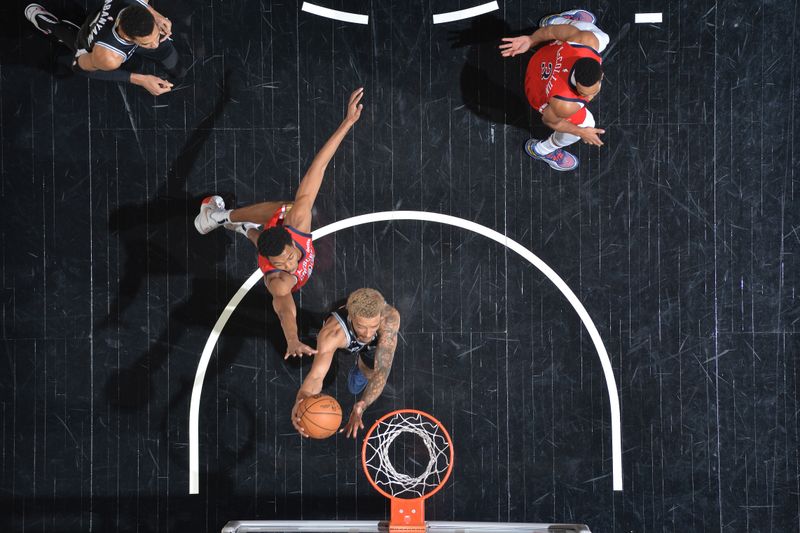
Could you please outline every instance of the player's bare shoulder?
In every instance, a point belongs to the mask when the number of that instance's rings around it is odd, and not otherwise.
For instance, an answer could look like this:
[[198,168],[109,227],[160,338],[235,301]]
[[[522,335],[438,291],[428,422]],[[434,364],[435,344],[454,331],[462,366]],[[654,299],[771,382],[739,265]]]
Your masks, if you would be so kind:
[[387,303],[381,311],[381,322],[380,331],[384,333],[391,333],[396,335],[399,329],[400,323],[400,314],[395,308]]
[[89,54],[93,65],[97,69],[107,71],[114,70],[120,67],[124,61],[125,58],[120,54],[101,46],[95,46]]
[[319,332],[317,341],[318,347],[321,350],[329,347],[333,349],[343,348],[347,346],[347,335],[337,319],[330,315]]

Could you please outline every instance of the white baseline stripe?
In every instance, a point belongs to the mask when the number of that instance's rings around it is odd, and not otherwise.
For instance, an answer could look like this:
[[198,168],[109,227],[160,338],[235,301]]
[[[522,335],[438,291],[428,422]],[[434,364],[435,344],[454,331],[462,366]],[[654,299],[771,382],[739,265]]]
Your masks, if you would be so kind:
[[662,13],[635,13],[635,23],[662,23]]
[[433,23],[436,24],[444,23],[471,18],[480,15],[494,11],[499,9],[498,3],[495,0],[481,5],[461,10],[436,14],[433,15]]
[[[313,239],[319,239],[343,229],[376,222],[400,220],[410,220],[436,222],[461,228],[477,233],[495,241],[516,252],[536,267],[559,289],[576,311],[587,330],[598,354],[606,382],[611,414],[612,448],[612,471],[613,489],[620,492],[623,488],[621,442],[621,418],[618,392],[610,359],[597,329],[587,311],[565,281],[537,256],[515,241],[489,228],[461,218],[431,212],[413,211],[390,211],[362,215],[342,220],[313,231]],[[199,494],[199,407],[204,376],[219,335],[238,304],[247,292],[262,279],[262,272],[257,269],[235,294],[221,314],[211,333],[200,358],[191,398],[189,422],[190,474],[190,494]]]
[[330,9],[308,2],[304,2],[301,7],[301,11],[303,11],[331,19],[360,24],[368,24],[368,16],[360,14],[353,13]]

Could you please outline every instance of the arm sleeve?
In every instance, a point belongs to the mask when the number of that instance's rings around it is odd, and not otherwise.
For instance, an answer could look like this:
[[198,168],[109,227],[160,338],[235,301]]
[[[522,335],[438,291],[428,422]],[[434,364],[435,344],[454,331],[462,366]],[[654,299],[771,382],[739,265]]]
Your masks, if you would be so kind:
[[99,70],[91,71],[86,71],[80,67],[77,61],[73,61],[72,70],[76,73],[89,78],[107,81],[111,81],[129,83],[130,81],[131,73],[125,70],[119,68],[114,70],[108,71]]

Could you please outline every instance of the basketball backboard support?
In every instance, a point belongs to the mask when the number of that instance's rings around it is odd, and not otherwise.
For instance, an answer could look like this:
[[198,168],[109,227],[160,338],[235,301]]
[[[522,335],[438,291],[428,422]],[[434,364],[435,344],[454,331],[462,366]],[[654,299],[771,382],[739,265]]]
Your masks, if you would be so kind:
[[[267,521],[253,520],[251,521],[230,521],[222,528],[222,533],[294,533],[298,532],[307,533],[385,533],[389,531],[389,521],[308,521],[300,520],[278,521]],[[582,524],[515,523],[477,522],[462,522],[428,521],[425,528],[428,533],[591,533],[588,527]]]

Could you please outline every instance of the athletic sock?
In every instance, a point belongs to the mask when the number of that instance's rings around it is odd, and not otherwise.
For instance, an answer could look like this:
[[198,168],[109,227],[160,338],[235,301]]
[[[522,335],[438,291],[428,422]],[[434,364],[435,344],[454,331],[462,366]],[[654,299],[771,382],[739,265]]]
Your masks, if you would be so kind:
[[560,147],[555,145],[549,137],[547,140],[541,141],[534,146],[534,152],[541,156],[545,156],[559,149]]
[[216,211],[209,214],[210,219],[218,224],[224,224],[230,222],[230,214],[233,210],[227,210],[223,211]]
[[233,230],[247,237],[248,237],[248,231],[251,229],[259,229],[260,225],[254,223],[248,222],[243,223],[235,223]]

